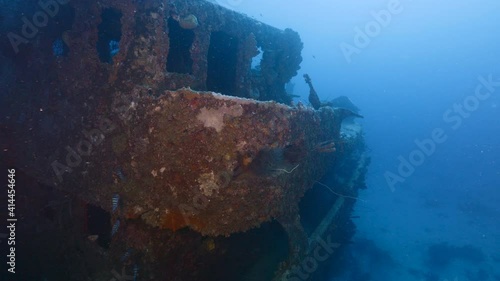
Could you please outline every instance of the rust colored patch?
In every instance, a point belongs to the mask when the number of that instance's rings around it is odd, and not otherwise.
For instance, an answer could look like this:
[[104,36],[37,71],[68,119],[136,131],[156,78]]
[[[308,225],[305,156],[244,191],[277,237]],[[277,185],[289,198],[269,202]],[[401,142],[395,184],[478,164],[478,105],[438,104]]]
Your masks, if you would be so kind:
[[187,226],[186,222],[183,215],[179,213],[173,212],[169,212],[169,213],[163,216],[161,220],[161,224],[160,227],[164,229],[170,229],[174,231],[175,231],[184,227]]

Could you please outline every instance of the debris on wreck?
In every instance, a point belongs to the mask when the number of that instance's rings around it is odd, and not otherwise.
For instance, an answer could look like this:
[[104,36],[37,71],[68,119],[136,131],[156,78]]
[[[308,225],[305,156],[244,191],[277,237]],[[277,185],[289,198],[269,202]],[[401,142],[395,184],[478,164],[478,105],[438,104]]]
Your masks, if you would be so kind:
[[304,74],[304,78],[310,89],[310,93],[309,94],[308,99],[314,109],[318,110],[322,105],[320,101],[319,97],[313,86],[312,82],[308,74]]
[[318,110],[319,108],[327,106],[330,107],[338,108],[341,113],[341,119],[344,119],[348,117],[352,117],[363,118],[363,116],[359,114],[359,107],[355,106],[349,98],[345,96],[341,96],[336,98],[331,101],[327,102],[321,102],[317,93],[315,90],[310,77],[308,74],[304,74],[303,76],[310,89],[309,97],[308,98],[311,105],[314,109]]
[[357,114],[359,114],[359,109],[348,97],[344,96],[340,96],[326,103],[329,106],[348,109],[353,112]]

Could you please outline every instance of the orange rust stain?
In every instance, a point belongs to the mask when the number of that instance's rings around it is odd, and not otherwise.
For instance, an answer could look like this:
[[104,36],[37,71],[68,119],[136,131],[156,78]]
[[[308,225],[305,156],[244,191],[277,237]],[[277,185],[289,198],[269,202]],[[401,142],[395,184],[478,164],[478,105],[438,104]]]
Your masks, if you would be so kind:
[[170,212],[164,215],[161,219],[160,228],[165,229],[169,229],[175,231],[179,229],[183,228],[189,225],[195,227],[193,228],[201,229],[205,227],[205,223],[199,218],[195,217],[187,217],[180,213],[174,212]]
[[200,100],[198,98],[194,98],[189,101],[189,105],[191,109],[195,109],[198,108],[200,104]]
[[128,212],[125,214],[125,218],[128,219],[135,219],[139,218],[141,214],[140,213]]
[[160,227],[164,229],[170,229],[174,231],[175,231],[182,228],[186,226],[186,222],[182,214],[170,212],[162,217]]
[[172,176],[172,183],[177,184],[179,184],[184,183],[184,179],[182,175],[179,173],[174,173]]
[[253,158],[248,156],[244,156],[242,162],[243,166],[248,166],[253,160]]
[[183,93],[183,97],[187,100],[190,101],[188,100],[198,99],[200,97],[199,94],[190,92],[188,91],[178,91]]

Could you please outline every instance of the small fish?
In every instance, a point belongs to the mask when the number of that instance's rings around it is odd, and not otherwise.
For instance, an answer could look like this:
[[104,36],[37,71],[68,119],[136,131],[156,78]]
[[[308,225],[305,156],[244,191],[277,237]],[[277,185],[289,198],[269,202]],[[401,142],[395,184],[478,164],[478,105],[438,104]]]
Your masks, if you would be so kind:
[[123,182],[127,181],[126,180],[126,178],[121,168],[117,167],[114,172],[119,179]]
[[114,195],[113,193],[112,202],[112,213],[115,213],[118,208],[120,200],[120,198],[119,194],[115,193]]
[[111,233],[111,237],[113,237],[118,231],[120,224],[120,220],[116,220],[115,224],[113,225]]
[[137,279],[139,274],[138,275],[139,269],[139,268],[137,264],[135,264],[133,270],[133,280],[135,281],[139,280]]
[[133,251],[132,248],[129,248],[121,258],[122,259],[120,259],[122,263],[126,261],[129,258]]

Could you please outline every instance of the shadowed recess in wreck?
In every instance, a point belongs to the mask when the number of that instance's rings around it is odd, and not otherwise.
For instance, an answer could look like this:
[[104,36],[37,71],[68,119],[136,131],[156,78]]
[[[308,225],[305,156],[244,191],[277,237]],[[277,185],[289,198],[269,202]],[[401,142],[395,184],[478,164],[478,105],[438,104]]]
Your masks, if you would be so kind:
[[122,17],[122,13],[115,9],[111,8],[107,8],[103,10],[101,15],[102,21],[98,27],[98,39],[96,47],[99,55],[100,62],[112,63],[113,50],[112,48],[113,42],[119,42],[122,36],[121,25],[120,21]]
[[208,90],[221,93],[226,95],[230,95],[235,92],[235,84],[237,60],[238,44],[238,39],[223,32],[214,32],[211,34],[210,47],[209,45],[208,55],[207,87]]
[[176,73],[185,74],[192,74],[192,67],[193,61],[191,57],[190,50],[195,36],[193,31],[188,29],[184,29],[180,26],[179,22],[172,17],[169,17],[167,21],[168,28],[169,46],[169,50],[167,60],[167,71]]

